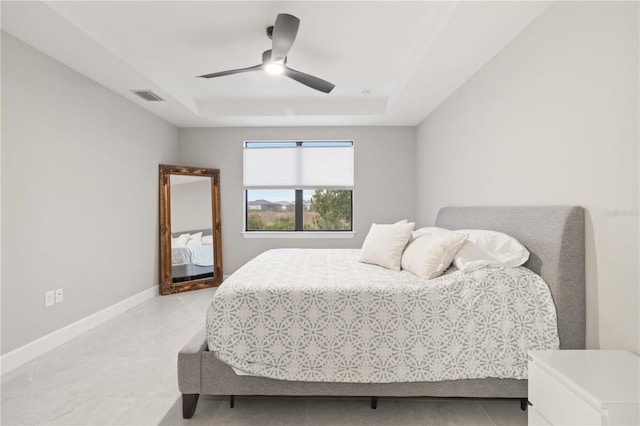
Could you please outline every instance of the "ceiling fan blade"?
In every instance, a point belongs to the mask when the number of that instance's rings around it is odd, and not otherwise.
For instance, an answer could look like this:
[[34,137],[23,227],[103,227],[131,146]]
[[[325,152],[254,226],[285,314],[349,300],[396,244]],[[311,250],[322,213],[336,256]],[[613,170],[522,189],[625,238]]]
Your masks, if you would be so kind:
[[278,14],[273,28],[272,39],[272,61],[279,61],[284,59],[287,55],[292,46],[297,34],[300,22],[298,18],[289,14]]
[[198,76],[196,78],[210,78],[223,76],[254,71],[262,69],[264,67],[263,63],[255,66],[245,68],[223,71],[209,74]]
[[331,92],[335,85],[329,82],[314,76],[295,70],[285,66],[282,74],[298,82],[314,89],[322,92],[327,93]]

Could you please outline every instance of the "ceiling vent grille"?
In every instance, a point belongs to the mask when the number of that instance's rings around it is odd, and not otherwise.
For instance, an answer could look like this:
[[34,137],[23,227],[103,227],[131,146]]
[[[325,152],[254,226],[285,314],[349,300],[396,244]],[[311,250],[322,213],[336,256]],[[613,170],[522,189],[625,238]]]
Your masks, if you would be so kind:
[[138,96],[146,101],[163,101],[165,100],[150,90],[131,90],[131,92],[132,92]]

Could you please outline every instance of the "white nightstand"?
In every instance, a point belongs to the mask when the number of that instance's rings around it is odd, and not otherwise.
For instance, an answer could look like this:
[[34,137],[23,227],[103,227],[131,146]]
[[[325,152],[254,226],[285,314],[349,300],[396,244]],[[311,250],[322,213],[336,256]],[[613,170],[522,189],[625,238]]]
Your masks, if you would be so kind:
[[556,351],[530,351],[528,367],[528,399],[531,404],[528,413],[528,425],[640,425],[640,358],[629,352],[617,350],[558,350]]

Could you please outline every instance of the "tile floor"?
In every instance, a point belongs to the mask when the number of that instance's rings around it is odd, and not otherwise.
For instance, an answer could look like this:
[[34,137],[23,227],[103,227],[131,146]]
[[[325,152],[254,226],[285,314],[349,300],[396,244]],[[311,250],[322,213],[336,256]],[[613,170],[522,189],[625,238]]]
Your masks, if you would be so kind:
[[236,397],[235,408],[230,409],[228,399],[204,396],[200,398],[195,415],[191,420],[182,420],[180,394],[177,387],[176,358],[180,347],[204,325],[206,308],[214,290],[208,289],[155,298],[131,310],[1,377],[1,425],[63,424],[67,425],[310,425],[526,425],[526,413],[520,410],[518,400],[433,399],[429,398],[379,398],[377,410],[370,409],[367,398],[317,398]]

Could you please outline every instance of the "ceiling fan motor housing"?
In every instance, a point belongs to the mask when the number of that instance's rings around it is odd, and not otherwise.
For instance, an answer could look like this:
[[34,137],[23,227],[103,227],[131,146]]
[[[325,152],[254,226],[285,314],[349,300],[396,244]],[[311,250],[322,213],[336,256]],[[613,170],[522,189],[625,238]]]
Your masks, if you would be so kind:
[[[272,50],[270,49],[265,51],[264,51],[262,55],[262,60],[263,64],[269,63],[273,61],[271,61],[272,54]],[[286,65],[287,61],[287,57],[286,57],[281,61],[276,61],[278,62],[282,62],[283,65]]]

